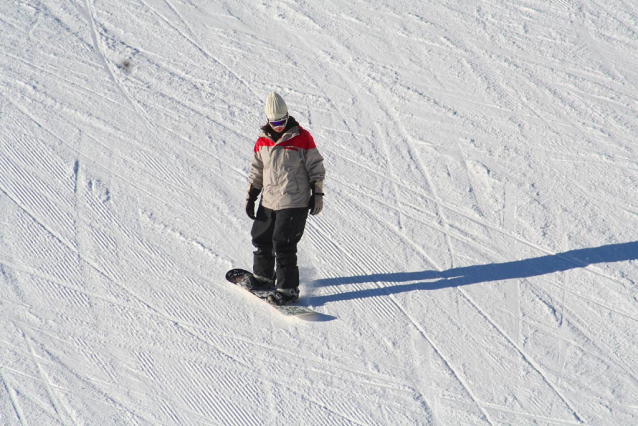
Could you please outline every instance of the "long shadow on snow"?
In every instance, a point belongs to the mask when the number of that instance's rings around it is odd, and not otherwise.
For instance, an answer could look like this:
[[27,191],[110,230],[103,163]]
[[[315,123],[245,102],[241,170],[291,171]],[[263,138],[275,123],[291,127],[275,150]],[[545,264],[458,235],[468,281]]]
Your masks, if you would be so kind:
[[376,274],[316,280],[314,285],[321,286],[327,286],[375,282],[384,282],[397,283],[424,280],[435,280],[437,281],[420,282],[354,291],[324,296],[314,296],[309,298],[309,303],[314,306],[319,306],[330,302],[357,299],[420,290],[434,290],[502,280],[527,278],[585,267],[592,264],[618,262],[638,259],[638,241],[577,250],[534,258],[497,264],[490,264],[456,268],[445,271],[402,272],[385,274]]

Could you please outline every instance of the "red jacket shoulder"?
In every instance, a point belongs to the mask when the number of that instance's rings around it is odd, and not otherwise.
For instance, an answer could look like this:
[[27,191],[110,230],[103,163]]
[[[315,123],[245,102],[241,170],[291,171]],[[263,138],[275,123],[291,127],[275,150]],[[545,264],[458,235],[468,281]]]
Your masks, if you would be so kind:
[[256,153],[260,148],[265,146],[268,147],[274,146],[275,142],[270,139],[266,137],[262,136],[257,139],[257,140],[254,147],[254,152]]
[[[316,147],[314,140],[310,133],[299,125],[298,130],[298,135],[289,140],[279,144],[278,146],[285,147],[292,147],[306,150],[315,149]],[[271,139],[264,136],[260,136],[257,140],[254,147],[254,152],[257,152],[260,148],[265,147],[271,147],[275,146],[275,142]]]
[[316,146],[313,138],[309,132],[300,126],[299,127],[299,135],[289,141],[292,142],[292,145],[298,148],[307,150],[316,148]]

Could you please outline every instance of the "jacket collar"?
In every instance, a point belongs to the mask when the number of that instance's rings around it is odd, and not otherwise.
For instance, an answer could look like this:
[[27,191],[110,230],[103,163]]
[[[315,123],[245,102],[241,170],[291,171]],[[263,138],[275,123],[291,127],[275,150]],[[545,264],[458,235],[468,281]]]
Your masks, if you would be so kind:
[[289,140],[299,135],[299,126],[297,125],[286,130],[278,141],[276,141],[276,144],[279,144]]
[[262,127],[262,132],[261,136],[267,138],[271,140],[277,144],[291,139],[299,135],[300,131],[299,129],[300,127],[298,122],[291,116],[288,121],[287,127],[286,128],[279,138],[280,139],[275,140],[278,134],[274,133],[274,131],[270,128],[268,124]]

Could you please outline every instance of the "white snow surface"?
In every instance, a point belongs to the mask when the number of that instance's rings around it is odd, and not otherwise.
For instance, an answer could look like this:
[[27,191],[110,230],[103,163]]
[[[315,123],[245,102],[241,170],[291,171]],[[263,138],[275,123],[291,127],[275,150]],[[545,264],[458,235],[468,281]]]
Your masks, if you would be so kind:
[[[624,0],[390,1],[3,0],[0,9],[0,425],[638,425],[638,56],[638,4]],[[251,152],[264,120],[264,99],[273,89],[283,95],[293,115],[314,137],[327,166],[325,212],[309,219],[299,250],[302,302],[321,314],[307,319],[287,318],[224,280],[227,269],[252,267],[251,222],[243,210]]]

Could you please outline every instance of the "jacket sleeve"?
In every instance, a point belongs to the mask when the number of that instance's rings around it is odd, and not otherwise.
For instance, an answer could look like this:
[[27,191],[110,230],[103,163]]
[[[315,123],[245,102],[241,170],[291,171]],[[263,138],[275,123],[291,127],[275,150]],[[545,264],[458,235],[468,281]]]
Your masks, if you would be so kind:
[[255,188],[261,190],[263,187],[263,168],[264,168],[260,150],[257,143],[256,143],[253,155],[251,162],[251,167],[249,175],[249,184]]
[[316,146],[312,137],[308,132],[307,136],[309,139],[309,148],[306,152],[305,164],[308,175],[309,181],[310,183],[315,182],[323,182],[325,178],[325,169],[323,163],[323,158],[316,147]]

